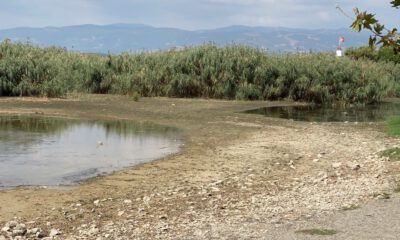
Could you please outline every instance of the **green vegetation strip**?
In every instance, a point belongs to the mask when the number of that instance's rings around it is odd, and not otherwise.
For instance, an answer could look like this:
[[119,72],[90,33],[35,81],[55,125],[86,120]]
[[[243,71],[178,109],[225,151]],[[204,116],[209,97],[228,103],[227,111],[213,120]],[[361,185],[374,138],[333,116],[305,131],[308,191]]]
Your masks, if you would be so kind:
[[84,93],[119,94],[130,95],[134,101],[139,100],[139,96],[152,97],[157,96],[180,97],[199,97],[220,99],[265,100],[290,99],[294,100],[328,104],[332,103],[365,104],[377,102],[388,96],[400,96],[400,66],[392,62],[377,62],[347,58],[339,59],[330,54],[319,53],[299,54],[271,54],[259,49],[243,46],[233,45],[221,48],[211,44],[179,50],[172,50],[160,52],[112,55],[105,56],[72,52],[59,48],[40,48],[25,44],[4,41],[0,46],[0,96],[38,96],[59,97]]
[[310,235],[317,235],[326,236],[338,234],[336,230],[328,229],[303,229],[305,230],[300,230],[296,232],[299,233]]
[[[386,121],[386,128],[389,135],[396,137],[400,137],[400,117],[394,117]],[[390,148],[392,149],[388,149],[381,152],[380,155],[384,157],[388,157],[390,161],[400,161],[400,148]]]
[[400,117],[394,117],[387,120],[387,129],[390,135],[397,137],[400,137]]
[[399,64],[400,62],[400,55],[395,53],[393,47],[372,48],[368,46],[364,46],[364,47],[355,48],[351,48],[347,49],[345,55],[353,59],[360,60],[369,60],[377,62],[383,62],[381,61],[389,62],[393,62]]

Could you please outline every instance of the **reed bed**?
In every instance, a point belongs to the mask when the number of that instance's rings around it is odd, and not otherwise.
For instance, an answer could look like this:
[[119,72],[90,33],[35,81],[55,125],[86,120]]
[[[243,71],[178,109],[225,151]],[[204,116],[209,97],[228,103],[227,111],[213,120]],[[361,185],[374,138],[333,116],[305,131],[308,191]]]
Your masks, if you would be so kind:
[[5,41],[0,44],[0,96],[35,96],[62,97],[72,93],[137,94],[148,97],[161,96],[191,98],[204,98],[250,100],[268,100],[289,99],[324,104],[366,104],[378,102],[385,96],[400,96],[400,67],[394,62],[376,62],[364,59],[338,58],[328,53],[302,54],[271,54],[259,49],[236,45],[218,47],[212,44],[160,52],[112,55],[105,56],[73,52],[60,48],[40,48],[27,44]]

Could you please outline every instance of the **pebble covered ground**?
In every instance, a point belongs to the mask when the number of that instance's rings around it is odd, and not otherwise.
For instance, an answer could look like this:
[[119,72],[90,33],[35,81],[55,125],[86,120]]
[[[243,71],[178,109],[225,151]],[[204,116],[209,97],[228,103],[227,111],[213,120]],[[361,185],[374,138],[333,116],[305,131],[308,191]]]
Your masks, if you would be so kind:
[[[59,194],[67,199],[61,201],[49,198],[47,206],[37,205],[38,210],[28,214],[18,212],[8,219],[0,217],[1,230],[0,239],[213,239],[272,239],[278,232],[296,232],[295,226],[311,220],[328,218],[345,209],[355,209],[374,201],[390,198],[400,179],[399,170],[400,164],[380,155],[383,150],[400,146],[400,141],[385,134],[380,124],[370,123],[313,123],[284,120],[273,120],[262,117],[232,113],[236,106],[232,103],[220,103],[219,108],[226,107],[226,112],[215,113],[209,103],[197,102],[199,106],[174,112],[182,117],[176,124],[181,124],[188,134],[187,147],[182,153],[130,170],[123,171],[110,176],[92,180],[75,190],[64,191]],[[0,199],[15,196],[26,190],[0,191]],[[153,104],[170,105],[172,100],[148,100]],[[210,114],[201,116],[193,116],[199,108]],[[163,113],[166,117],[159,117],[161,123],[168,123],[170,115]],[[51,190],[28,190],[34,194],[46,193]],[[43,111],[54,114],[57,104]],[[66,114],[73,112],[76,108],[72,107],[57,114]],[[34,107],[28,104],[18,111],[28,111]],[[12,104],[8,111],[17,109]],[[140,108],[135,114],[141,115]],[[141,114],[150,119],[151,115]]]

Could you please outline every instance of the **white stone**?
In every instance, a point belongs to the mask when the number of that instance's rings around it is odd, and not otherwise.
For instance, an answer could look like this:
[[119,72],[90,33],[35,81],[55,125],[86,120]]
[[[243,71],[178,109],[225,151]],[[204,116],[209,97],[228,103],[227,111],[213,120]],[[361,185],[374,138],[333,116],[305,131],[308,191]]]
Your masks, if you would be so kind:
[[14,221],[8,221],[10,222],[6,223],[6,227],[13,228],[17,226],[18,224],[18,222]]
[[340,162],[335,162],[337,163],[333,163],[332,166],[332,167],[336,169],[336,168],[340,168],[342,165],[342,163]]
[[15,230],[21,230],[26,231],[27,229],[25,224],[17,224],[14,229]]
[[357,163],[353,162],[354,163],[349,162],[351,163],[347,163],[347,166],[353,170],[355,170],[355,171],[360,169],[361,167],[361,165]]
[[96,228],[91,228],[87,233],[89,236],[93,236],[99,233],[99,229],[95,227]]
[[12,236],[15,236],[13,237],[18,236],[23,236],[24,235],[26,231],[22,230],[16,230],[18,229],[12,231]]
[[51,229],[50,232],[49,236],[52,237],[54,237],[61,234],[61,232],[57,229]]
[[118,214],[118,216],[122,216],[125,212],[123,211],[119,211]]
[[39,228],[33,228],[29,230],[28,233],[31,234],[35,235],[39,232],[41,232],[41,229]]

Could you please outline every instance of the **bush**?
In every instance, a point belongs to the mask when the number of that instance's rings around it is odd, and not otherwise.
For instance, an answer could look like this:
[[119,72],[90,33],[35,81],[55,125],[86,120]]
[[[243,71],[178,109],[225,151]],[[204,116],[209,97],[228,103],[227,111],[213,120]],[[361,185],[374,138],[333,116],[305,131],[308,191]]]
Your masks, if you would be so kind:
[[357,49],[351,48],[350,48],[345,52],[346,56],[347,56],[355,60],[369,60],[377,62],[377,61],[381,61],[392,62],[397,64],[400,63],[400,54],[395,54],[393,47],[382,47],[378,49],[372,48],[368,46],[364,46],[366,47],[355,48]]
[[368,46],[363,46],[365,47],[355,48],[350,48],[345,51],[345,55],[355,60],[363,60],[367,59],[368,60],[377,61],[378,59],[378,51],[375,50],[375,49]]
[[[141,96],[199,97],[225,99],[260,100],[290,99],[325,104],[348,103],[358,103],[365,104],[375,102],[386,96],[400,96],[400,68],[387,51],[371,52],[366,48],[348,51],[348,56],[360,60],[356,61],[349,58],[337,58],[330,54],[269,54],[261,50],[249,47],[234,45],[221,48],[211,44],[190,48],[186,48],[179,51],[173,50],[152,53],[109,55],[105,56],[72,52],[57,48],[40,48],[18,43],[2,42],[0,46],[0,96],[41,96],[58,97],[73,93],[129,94],[135,91]],[[387,61],[372,62],[377,59],[391,59]]]

